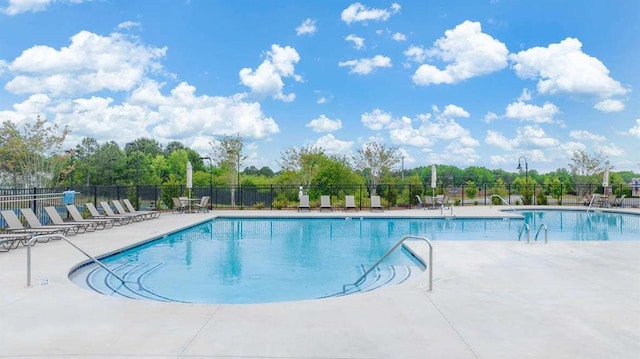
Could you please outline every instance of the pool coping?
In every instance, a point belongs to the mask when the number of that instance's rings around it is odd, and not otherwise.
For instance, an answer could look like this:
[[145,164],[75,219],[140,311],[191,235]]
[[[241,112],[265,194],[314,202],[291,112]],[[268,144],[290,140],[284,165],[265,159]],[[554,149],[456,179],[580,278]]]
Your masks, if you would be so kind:
[[[565,358],[637,357],[640,351],[640,244],[636,241],[612,242],[574,242],[564,241],[530,244],[500,241],[482,241],[467,243],[441,241],[434,244],[434,291],[426,292],[424,275],[395,287],[340,298],[269,304],[183,304],[136,301],[103,296],[78,288],[65,277],[72,268],[85,260],[59,240],[34,246],[34,278],[47,274],[50,283],[25,289],[25,247],[0,254],[0,322],[2,355],[31,357],[54,356],[98,357],[146,356],[164,358],[208,357],[349,358],[423,358],[427,356],[442,358],[550,357]],[[291,211],[216,211],[206,214],[163,214],[161,218],[70,238],[94,255],[100,255],[145,241],[165,230],[176,230],[209,220],[218,214],[246,216],[299,215]],[[389,214],[412,216],[423,209],[364,213],[368,217],[384,217]],[[502,216],[494,212],[500,206],[478,208],[464,212]],[[337,212],[314,213],[309,214],[326,218]],[[640,214],[638,209],[614,209],[623,212]],[[424,246],[417,245],[415,251],[426,255]],[[550,207],[520,207],[526,209]]]

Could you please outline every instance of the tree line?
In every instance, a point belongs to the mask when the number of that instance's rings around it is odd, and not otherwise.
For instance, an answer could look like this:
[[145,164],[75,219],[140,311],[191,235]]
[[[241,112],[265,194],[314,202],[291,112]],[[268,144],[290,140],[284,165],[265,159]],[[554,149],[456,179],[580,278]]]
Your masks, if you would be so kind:
[[[315,146],[291,147],[282,151],[278,164],[281,170],[275,171],[268,167],[245,166],[246,156],[243,138],[239,136],[225,136],[210,140],[210,151],[203,155],[187,147],[179,141],[172,141],[163,146],[154,139],[142,137],[125,144],[122,149],[114,140],[100,143],[95,138],[87,137],[73,148],[61,148],[70,130],[59,128],[38,117],[36,121],[20,128],[11,121],[5,121],[0,130],[0,184],[4,187],[66,187],[100,185],[178,185],[186,182],[186,163],[190,160],[193,170],[193,184],[197,186],[220,186],[295,185],[304,187],[366,185],[374,195],[379,184],[398,184],[427,185],[431,183],[431,165],[402,170],[398,168],[402,157],[399,148],[375,142],[366,143],[352,156],[329,155],[324,149]],[[570,191],[573,184],[600,184],[605,166],[610,167],[610,184],[623,184],[640,175],[631,171],[614,171],[607,157],[599,153],[592,154],[579,150],[574,152],[568,167],[542,174],[533,169],[526,171],[508,171],[475,166],[464,168],[442,164],[437,165],[437,186],[460,186],[471,187],[498,181],[511,184],[521,183],[546,185],[561,184]]]

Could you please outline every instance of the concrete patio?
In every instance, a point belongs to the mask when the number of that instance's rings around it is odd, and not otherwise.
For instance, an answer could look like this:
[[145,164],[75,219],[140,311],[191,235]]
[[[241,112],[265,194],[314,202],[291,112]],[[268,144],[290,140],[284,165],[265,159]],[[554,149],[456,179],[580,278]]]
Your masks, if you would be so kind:
[[[130,300],[105,296],[79,288],[68,279],[68,272],[87,258],[61,240],[38,244],[33,248],[33,287],[25,288],[27,248],[21,247],[0,255],[0,358],[46,358],[342,358],[640,358],[640,239],[614,242],[553,241],[552,235],[549,244],[512,241],[434,241],[434,291],[427,292],[427,273],[401,285],[346,297],[281,303],[247,305],[185,304]],[[71,237],[72,241],[93,255],[98,256],[219,216],[345,216],[340,211],[304,214],[293,211],[216,211],[209,213],[185,214],[164,213],[160,218]],[[455,208],[458,216],[506,216],[497,206]],[[359,212],[358,216],[439,216],[441,212],[414,209],[379,213]],[[414,243],[411,248],[424,256],[428,253],[423,243]],[[48,279],[48,284],[40,284],[43,277]],[[628,211],[640,214],[637,208]]]

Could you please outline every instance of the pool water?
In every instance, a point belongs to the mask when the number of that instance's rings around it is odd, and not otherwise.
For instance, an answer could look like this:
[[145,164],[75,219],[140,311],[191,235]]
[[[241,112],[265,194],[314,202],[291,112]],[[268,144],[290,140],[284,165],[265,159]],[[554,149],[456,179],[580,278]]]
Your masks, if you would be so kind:
[[573,211],[536,211],[522,213],[524,218],[470,219],[366,218],[353,217],[313,219],[287,218],[238,219],[220,218],[165,237],[102,259],[108,267],[128,282],[124,284],[95,264],[84,265],[69,276],[77,284],[105,294],[130,298],[166,301],[207,303],[261,303],[323,298],[358,293],[404,282],[422,273],[424,266],[405,250],[397,250],[383,262],[357,287],[351,285],[392,246],[405,235],[421,236],[433,240],[501,240],[516,241],[525,224],[529,224],[531,240],[542,223],[548,227],[549,240],[630,240],[640,238],[640,216],[616,213]]

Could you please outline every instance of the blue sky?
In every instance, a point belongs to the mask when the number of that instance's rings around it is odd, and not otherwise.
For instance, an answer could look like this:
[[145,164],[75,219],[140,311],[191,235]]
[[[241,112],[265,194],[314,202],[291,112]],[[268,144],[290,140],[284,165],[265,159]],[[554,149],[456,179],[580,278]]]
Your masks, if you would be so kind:
[[574,150],[606,154],[616,170],[640,170],[640,102],[638,97],[640,52],[640,1],[471,0],[467,1],[349,1],[79,0],[0,0],[0,120],[21,124],[41,116],[71,130],[67,145],[71,147],[87,136],[102,142],[113,140],[122,145],[144,135],[165,144],[176,139],[204,155],[210,152],[211,141],[223,135],[243,136],[248,165],[278,167],[277,162],[284,148],[316,145],[328,153],[350,156],[372,140],[401,148],[406,168],[436,164],[498,168],[514,171],[520,156],[527,158],[529,168],[544,172],[567,167]]

